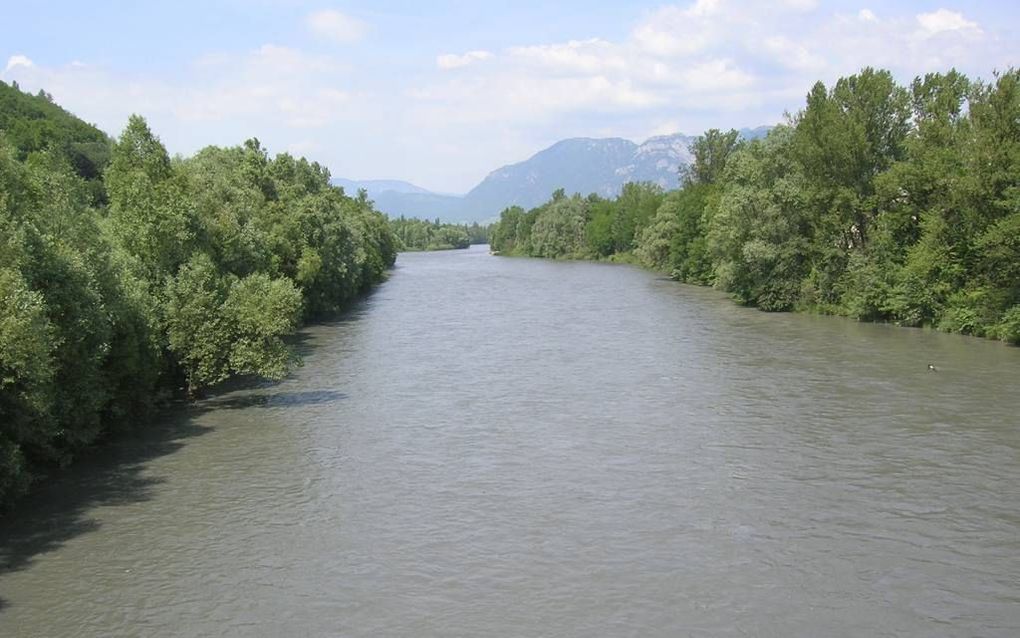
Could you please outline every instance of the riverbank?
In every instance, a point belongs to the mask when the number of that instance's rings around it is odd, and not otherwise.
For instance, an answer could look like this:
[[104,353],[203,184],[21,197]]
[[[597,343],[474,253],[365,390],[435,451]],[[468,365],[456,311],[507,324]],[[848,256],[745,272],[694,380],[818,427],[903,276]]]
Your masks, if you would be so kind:
[[[616,254],[606,257],[597,257],[576,255],[552,257],[534,257],[526,254],[491,251],[492,256],[516,259],[550,259],[554,261],[568,261],[633,266],[659,275],[676,283],[690,285],[726,292],[711,284],[685,281],[678,279],[674,273],[644,263],[633,253]],[[739,306],[751,308],[768,313],[792,313],[843,318],[866,323],[883,324],[901,328],[910,328],[982,338],[990,338],[928,324],[912,325],[892,320],[876,319],[872,320],[862,319],[840,311],[839,307],[827,306],[801,306],[785,310],[765,310],[744,302],[738,297],[728,293],[729,300]],[[995,340],[1000,340],[1011,346],[1020,346],[1020,340],[1000,339],[991,338]]]
[[737,131],[709,130],[691,145],[693,160],[672,192],[650,183],[627,183],[615,199],[556,191],[549,201],[529,211],[514,206],[505,210],[491,236],[494,251],[552,258],[574,256],[605,258],[631,254],[641,263],[686,283],[713,286],[732,295],[739,303],[768,311],[808,311],[991,338],[1020,345],[1020,210],[1013,204],[1020,181],[1020,129],[1010,126],[1020,115],[1020,70],[1003,71],[990,82],[971,81],[954,71],[927,75],[906,86],[897,85],[890,73],[868,68],[829,87],[817,83],[803,109],[786,124],[774,127],[764,139],[741,140]]
[[437,220],[426,220],[401,216],[389,219],[389,227],[398,240],[400,251],[428,251],[458,249],[465,249],[469,246],[487,242],[489,227],[477,223],[465,224],[444,223]]
[[399,252],[415,253],[416,252],[431,252],[453,250],[465,250],[470,246],[456,246],[446,244],[448,245],[430,245],[424,248],[414,247],[402,247]]
[[[462,251],[401,254],[389,281],[339,319],[309,326],[300,332],[304,364],[280,383],[235,388],[190,406],[106,449],[112,465],[83,464],[35,494],[24,521],[0,527],[0,635],[156,635],[206,635],[483,636],[640,634],[644,636],[682,636],[694,626],[711,635],[870,636],[1012,635],[1017,625],[1013,595],[1020,562],[1020,492],[1002,487],[1017,484],[1020,351],[980,340],[793,313],[762,313],[734,305],[716,290],[675,284],[645,270],[579,261],[492,258],[482,246]],[[929,359],[942,364],[938,374],[925,370]]]
[[143,118],[133,114],[117,142],[56,106],[42,90],[34,97],[0,82],[0,98],[11,107],[4,115],[5,126],[33,133],[0,140],[0,280],[0,507],[22,495],[35,478],[91,452],[106,433],[146,422],[158,402],[183,387],[191,397],[231,377],[253,375],[280,380],[296,361],[285,340],[308,319],[340,311],[383,279],[395,260],[397,240],[384,217],[363,197],[351,198],[329,184],[329,174],[320,164],[284,153],[272,157],[254,138],[234,147],[207,147],[188,157],[172,158]]

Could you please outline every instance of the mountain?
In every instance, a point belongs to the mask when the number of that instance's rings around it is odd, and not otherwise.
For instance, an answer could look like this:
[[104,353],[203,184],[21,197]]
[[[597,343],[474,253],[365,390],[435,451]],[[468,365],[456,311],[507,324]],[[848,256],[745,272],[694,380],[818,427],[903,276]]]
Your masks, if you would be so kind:
[[[679,169],[691,161],[690,145],[696,138],[680,134],[653,137],[640,145],[622,138],[577,138],[562,140],[524,161],[494,170],[463,197],[433,193],[409,183],[389,180],[354,181],[334,179],[335,184],[344,186],[349,193],[363,186],[379,209],[389,215],[440,219],[453,222],[489,221],[495,219],[504,208],[515,204],[528,210],[546,201],[556,189],[562,188],[568,193],[595,194],[613,198],[627,182],[653,182],[667,189],[679,187]],[[759,139],[772,128],[764,126],[753,129],[740,129],[744,139]]]
[[346,193],[353,196],[361,189],[366,190],[370,199],[374,201],[377,209],[393,217],[405,216],[429,219],[440,218],[447,220],[459,220],[463,203],[461,196],[434,193],[409,182],[398,180],[353,180],[341,178],[331,178],[331,184],[342,187]]
[[688,163],[690,155],[687,149],[691,139],[683,135],[654,137],[641,145],[619,138],[596,139],[582,138],[562,140],[525,161],[495,170],[464,197],[464,212],[474,217],[485,218],[496,214],[508,205],[518,205],[526,209],[534,207],[546,201],[555,190],[562,188],[568,193],[596,194],[606,197],[616,196],[625,182],[652,181],[666,188],[679,186],[678,171],[680,165]]
[[391,216],[401,216],[429,219],[439,218],[445,221],[452,222],[470,221],[475,218],[465,218],[463,212],[464,204],[462,196],[437,194],[431,192],[417,193],[404,193],[388,190],[369,197],[375,202],[377,208]]
[[330,179],[334,186],[342,186],[348,195],[353,196],[361,189],[365,189],[371,196],[385,192],[394,192],[404,194],[430,194],[428,190],[408,182],[400,180],[387,180],[383,179],[373,180],[353,180],[341,178]]
[[766,126],[760,126],[753,129],[747,128],[743,128],[739,130],[740,136],[742,139],[750,141],[750,140],[763,139],[773,127],[773,126],[764,125]]

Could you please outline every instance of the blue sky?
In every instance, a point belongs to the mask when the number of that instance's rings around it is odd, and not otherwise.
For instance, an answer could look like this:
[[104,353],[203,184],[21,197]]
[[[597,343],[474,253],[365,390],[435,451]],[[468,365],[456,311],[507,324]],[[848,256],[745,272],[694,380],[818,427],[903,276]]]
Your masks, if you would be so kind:
[[256,136],[273,152],[287,151],[321,161],[338,177],[405,179],[441,192],[464,192],[500,165],[521,160],[561,138],[618,136],[640,141],[652,135],[774,123],[800,108],[813,81],[831,82],[866,65],[889,68],[904,82],[919,74],[956,67],[974,77],[990,78],[993,70],[1019,64],[1020,2],[827,2],[823,0],[620,2],[315,2],[299,0],[207,0],[203,2],[5,3],[0,9],[0,79],[33,91],[44,87],[65,107],[116,136],[132,112],[144,115],[172,153],[188,154],[208,144],[231,145]]

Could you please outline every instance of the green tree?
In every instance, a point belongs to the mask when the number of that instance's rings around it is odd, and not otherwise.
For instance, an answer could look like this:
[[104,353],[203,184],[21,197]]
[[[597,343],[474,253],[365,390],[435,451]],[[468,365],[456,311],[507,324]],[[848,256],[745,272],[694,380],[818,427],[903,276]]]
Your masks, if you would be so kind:
[[808,273],[812,252],[812,229],[806,206],[804,178],[790,152],[794,132],[783,126],[771,131],[766,140],[753,142],[731,157],[717,211],[709,220],[707,234],[708,246],[713,258],[717,286],[733,293],[743,303],[754,305],[764,310],[789,310],[798,305],[802,291],[802,283]]
[[690,147],[693,157],[692,163],[681,171],[681,181],[684,185],[703,184],[713,184],[721,179],[727,162],[732,155],[741,145],[738,131],[732,129],[725,133],[715,128],[707,130],[704,135],[697,137]]
[[585,247],[585,229],[588,217],[588,202],[579,196],[566,197],[561,189],[555,193],[551,202],[539,208],[530,232],[529,251],[532,256],[552,258],[565,257],[578,257],[582,255]]
[[316,163],[283,155],[272,159],[255,139],[235,148],[207,148],[191,158],[172,159],[141,117],[133,116],[105,162],[103,183],[83,168],[72,151],[79,144],[101,144],[84,124],[50,103],[48,95],[28,96],[0,85],[0,105],[14,105],[10,112],[0,109],[3,128],[21,135],[13,146],[0,130],[0,504],[18,496],[32,479],[86,449],[105,432],[139,422],[156,399],[185,381],[194,392],[238,373],[280,378],[295,360],[283,340],[304,316],[341,309],[383,277],[395,260],[396,240],[385,219],[365,197],[351,198],[329,185],[329,172]]
[[232,275],[222,275],[208,256],[197,252],[167,285],[165,318],[171,351],[175,353],[186,375],[189,391],[193,393],[236,374],[253,374],[277,379],[285,375],[292,358],[282,338],[296,328],[301,309],[301,294],[288,279],[273,279],[261,272],[240,279]]
[[188,199],[186,182],[173,168],[165,148],[140,116],[132,115],[126,128],[114,148],[111,163],[106,173],[106,185],[110,200],[110,228],[115,243],[133,257],[144,272],[144,278],[155,285],[176,271],[197,246],[199,226],[192,203]]

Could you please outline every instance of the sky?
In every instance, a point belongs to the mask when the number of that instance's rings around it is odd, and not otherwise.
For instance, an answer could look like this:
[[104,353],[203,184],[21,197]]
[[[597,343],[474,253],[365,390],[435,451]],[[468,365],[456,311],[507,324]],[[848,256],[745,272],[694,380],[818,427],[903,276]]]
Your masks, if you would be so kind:
[[691,0],[677,3],[585,0],[492,2],[447,0],[438,2],[261,0],[34,2],[0,0],[0,79],[34,92],[44,88],[60,105],[116,137],[134,112],[144,116],[171,153],[188,155],[207,145],[235,145],[256,136],[271,153],[288,152],[324,163],[334,176],[355,179],[403,179],[438,192],[463,193],[499,166],[523,160],[560,139],[572,137],[622,137],[640,142],[654,135],[776,124],[802,107],[806,93],[817,80],[829,84],[866,66],[889,69],[904,84],[918,75],[956,68],[974,78],[993,79],[993,72],[1020,64],[1020,3],[980,1]]

